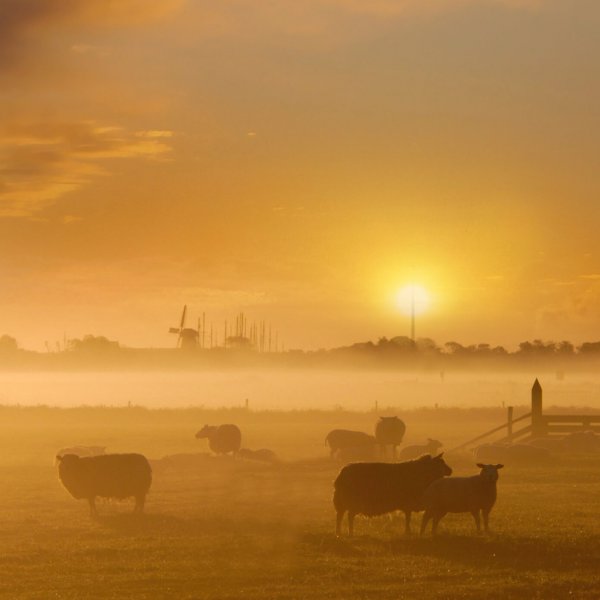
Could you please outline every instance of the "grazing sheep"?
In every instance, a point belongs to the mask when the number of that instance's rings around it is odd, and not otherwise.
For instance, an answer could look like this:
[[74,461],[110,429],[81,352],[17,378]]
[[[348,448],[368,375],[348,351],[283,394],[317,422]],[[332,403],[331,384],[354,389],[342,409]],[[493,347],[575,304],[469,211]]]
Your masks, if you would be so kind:
[[364,432],[339,429],[334,429],[328,433],[325,439],[325,444],[329,446],[332,459],[339,451],[351,448],[373,448],[376,442],[375,437]]
[[428,441],[425,445],[413,445],[404,447],[401,451],[399,457],[401,461],[411,460],[419,457],[425,454],[435,454],[444,445],[439,441],[429,438]]
[[348,512],[348,523],[349,535],[353,536],[353,523],[355,515],[362,514],[370,517],[400,510],[405,513],[405,524],[406,534],[410,533],[411,512],[422,510],[422,494],[429,484],[437,479],[452,474],[452,469],[445,463],[441,454],[433,458],[429,455],[423,456],[417,460],[401,463],[353,463],[343,467],[334,483],[333,503],[336,511],[336,535],[341,536],[341,524],[345,513]]
[[481,470],[480,474],[470,477],[452,477],[435,481],[429,486],[423,495],[423,502],[425,510],[421,525],[421,535],[425,532],[428,522],[432,519],[432,535],[436,534],[439,521],[449,512],[455,513],[470,512],[474,517],[478,534],[481,530],[480,517],[480,510],[483,517],[485,531],[489,532],[488,521],[490,512],[495,503],[497,494],[496,485],[498,478],[498,470],[504,467],[501,463],[495,465],[478,463],[477,465]]
[[261,462],[270,463],[274,463],[279,462],[277,455],[272,450],[268,449],[262,449],[254,450],[243,448],[238,451],[237,455],[242,458]]
[[77,499],[87,499],[89,503],[91,516],[95,516],[97,512],[95,504],[95,497],[123,499],[129,497],[135,497],[135,507],[134,512],[142,512],[147,494],[152,483],[152,471],[147,459],[141,454],[111,454],[88,457],[80,457],[73,454],[67,454],[61,457],[57,457],[59,479],[72,496]]
[[376,442],[381,446],[383,456],[387,456],[387,447],[392,446],[392,456],[395,461],[396,455],[396,447],[401,444],[406,430],[405,423],[396,416],[390,417],[381,417],[376,424],[375,433]]
[[219,426],[212,426],[206,425],[196,433],[195,437],[198,439],[207,438],[210,450],[217,454],[226,454],[230,452],[235,456],[241,448],[241,434],[240,430],[236,425],[230,424],[224,424]]

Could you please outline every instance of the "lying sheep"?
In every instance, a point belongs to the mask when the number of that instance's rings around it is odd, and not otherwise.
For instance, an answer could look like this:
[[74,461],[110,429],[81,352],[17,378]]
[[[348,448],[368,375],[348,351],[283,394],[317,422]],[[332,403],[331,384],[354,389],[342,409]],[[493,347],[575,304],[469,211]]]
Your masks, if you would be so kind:
[[452,474],[452,469],[445,463],[441,454],[433,458],[429,455],[422,456],[418,460],[400,463],[353,463],[343,467],[334,483],[333,503],[336,511],[336,535],[340,536],[343,517],[347,511],[349,535],[353,536],[353,524],[355,515],[362,514],[370,517],[400,510],[404,511],[406,534],[410,533],[411,512],[422,510],[422,494],[429,484],[437,479]]
[[206,425],[196,433],[195,437],[198,439],[208,438],[209,448],[216,454],[224,454],[231,453],[235,456],[240,449],[241,445],[241,431],[236,425],[230,424],[225,424],[218,426],[212,426]]
[[401,451],[399,457],[401,461],[411,460],[419,457],[425,454],[435,454],[444,445],[439,441],[429,438],[428,439],[427,443],[423,445],[412,445],[404,447]]
[[349,448],[375,448],[375,437],[364,432],[340,429],[334,429],[328,433],[325,439],[325,443],[330,447],[330,457],[335,457],[339,452]]
[[243,448],[238,451],[237,456],[245,459],[268,463],[275,463],[279,461],[279,460],[275,452],[269,449],[262,449],[254,450]]
[[97,515],[95,501],[96,497],[123,499],[129,497],[135,497],[135,507],[134,512],[142,512],[146,495],[150,488],[152,480],[152,471],[147,459],[141,454],[112,454],[89,457],[80,457],[73,454],[67,454],[61,457],[57,457],[59,479],[72,496],[77,499],[87,499],[89,503],[91,516]]
[[504,467],[501,463],[495,465],[478,463],[477,465],[481,470],[478,476],[466,477],[453,477],[435,480],[427,489],[423,495],[423,503],[425,510],[421,525],[421,536],[424,533],[429,521],[432,520],[432,535],[436,534],[439,521],[449,512],[455,513],[470,512],[474,517],[478,534],[481,530],[480,517],[480,511],[483,516],[485,532],[489,531],[488,521],[490,512],[495,503],[497,494],[496,484],[498,479],[498,470]]

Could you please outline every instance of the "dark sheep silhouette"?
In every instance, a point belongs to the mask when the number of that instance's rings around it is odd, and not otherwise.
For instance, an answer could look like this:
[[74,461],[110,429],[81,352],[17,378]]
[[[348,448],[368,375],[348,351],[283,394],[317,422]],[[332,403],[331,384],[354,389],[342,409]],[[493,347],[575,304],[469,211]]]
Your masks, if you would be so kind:
[[87,457],[82,457],[72,454],[67,454],[57,458],[59,479],[70,494],[76,499],[87,499],[89,503],[91,516],[97,515],[95,501],[96,497],[122,499],[130,497],[135,497],[135,507],[134,512],[143,512],[145,498],[150,488],[152,480],[152,472],[149,462],[142,454],[110,454]]
[[381,446],[383,456],[386,457],[388,447],[392,446],[392,458],[396,459],[396,449],[402,442],[406,429],[405,423],[396,416],[389,417],[381,417],[376,424],[375,431],[375,436],[377,443]]
[[209,448],[216,454],[223,454],[232,453],[236,455],[240,449],[241,445],[241,431],[236,425],[230,424],[222,424],[224,425],[214,426],[205,425],[202,429],[197,432],[195,437],[198,439],[208,438]]
[[269,449],[262,449],[252,450],[247,448],[243,448],[238,451],[237,456],[244,459],[258,461],[258,462],[273,463],[280,462],[275,452]]
[[341,535],[341,524],[345,513],[348,512],[348,521],[349,535],[353,536],[353,523],[355,515],[362,514],[370,517],[400,510],[405,513],[405,524],[406,534],[410,533],[411,512],[423,510],[422,495],[426,488],[435,480],[451,474],[453,470],[445,463],[441,454],[433,458],[428,454],[416,460],[402,463],[354,463],[343,467],[334,483],[333,503],[337,514],[336,521],[336,536]]
[[367,448],[371,449],[376,445],[375,437],[364,432],[339,429],[334,429],[328,433],[325,439],[325,443],[329,446],[332,459],[340,451],[352,448]]
[[423,502],[425,510],[421,526],[421,535],[425,532],[428,522],[432,519],[432,534],[436,534],[439,521],[448,512],[455,513],[470,512],[474,517],[478,534],[481,530],[480,519],[480,511],[483,517],[485,532],[489,531],[488,521],[490,512],[496,502],[497,492],[498,469],[504,468],[502,464],[493,465],[478,463],[477,465],[481,470],[479,474],[471,477],[452,477],[435,481],[428,487],[423,496]]

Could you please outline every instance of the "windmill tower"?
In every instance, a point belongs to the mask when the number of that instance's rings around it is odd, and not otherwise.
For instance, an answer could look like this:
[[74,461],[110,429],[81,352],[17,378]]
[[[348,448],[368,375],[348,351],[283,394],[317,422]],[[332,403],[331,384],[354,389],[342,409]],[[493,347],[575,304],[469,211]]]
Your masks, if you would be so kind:
[[180,321],[180,324],[178,328],[171,327],[168,332],[170,333],[178,335],[176,345],[176,347],[186,350],[195,348],[198,344],[199,340],[199,331],[192,328],[186,328],[185,324],[187,312],[187,305],[184,305]]

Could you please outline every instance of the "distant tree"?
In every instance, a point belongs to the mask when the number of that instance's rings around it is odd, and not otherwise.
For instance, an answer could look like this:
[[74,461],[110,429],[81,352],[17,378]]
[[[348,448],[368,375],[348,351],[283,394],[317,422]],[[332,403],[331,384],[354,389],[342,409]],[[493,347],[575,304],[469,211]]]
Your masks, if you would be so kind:
[[98,353],[104,353],[117,350],[120,348],[118,341],[112,341],[103,336],[96,336],[87,334],[81,339],[75,339],[69,340],[68,349],[75,352]]
[[0,354],[8,354],[17,352],[18,346],[16,339],[13,337],[5,334],[5,335],[0,336]]
[[434,340],[430,338],[419,338],[416,343],[416,346],[419,352],[423,353],[432,354],[439,353],[440,349]]
[[578,348],[578,352],[583,355],[600,354],[600,342],[585,342]]
[[568,341],[561,341],[556,347],[556,351],[558,355],[565,356],[571,356],[575,354],[575,349],[573,344]]

